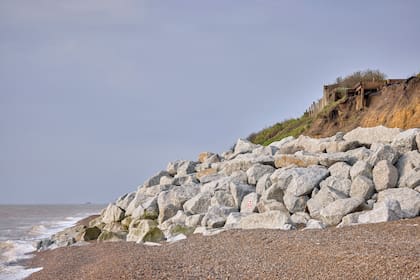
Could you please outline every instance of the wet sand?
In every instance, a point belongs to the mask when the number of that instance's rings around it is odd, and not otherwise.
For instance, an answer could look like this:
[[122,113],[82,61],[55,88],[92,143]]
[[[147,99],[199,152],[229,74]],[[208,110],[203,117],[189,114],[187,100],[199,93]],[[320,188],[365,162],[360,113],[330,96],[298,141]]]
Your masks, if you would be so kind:
[[54,250],[37,253],[35,257],[26,262],[31,267],[41,267],[45,269],[31,275],[28,279],[187,279],[420,279],[420,217],[413,219],[385,223],[353,226],[339,229],[283,231],[277,230],[231,230],[212,236],[192,235],[188,239],[171,244],[166,243],[158,247],[147,246],[130,242],[104,243],[95,243],[84,246],[60,248]]

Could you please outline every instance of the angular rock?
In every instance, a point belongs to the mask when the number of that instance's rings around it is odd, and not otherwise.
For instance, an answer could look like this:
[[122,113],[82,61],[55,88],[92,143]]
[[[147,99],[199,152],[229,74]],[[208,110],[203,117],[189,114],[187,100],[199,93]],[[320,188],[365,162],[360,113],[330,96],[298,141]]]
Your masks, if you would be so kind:
[[166,220],[170,218],[176,214],[178,210],[183,210],[183,204],[188,200],[194,196],[200,191],[198,187],[192,186],[176,186],[168,191],[161,192],[158,197],[158,201],[159,215],[158,219],[159,223],[161,223]]
[[208,211],[203,218],[201,222],[201,225],[210,228],[218,228],[223,227],[229,214],[233,212],[238,212],[238,208],[228,207],[223,207],[211,206]]
[[368,178],[372,178],[372,166],[366,162],[364,161],[358,161],[351,167],[350,172],[350,176],[353,181],[356,177],[361,175],[366,177]]
[[343,162],[337,162],[329,167],[328,169],[331,175],[332,176],[345,179],[350,179],[350,172],[351,166]]
[[167,173],[168,173],[173,176],[174,175],[178,174],[179,176],[183,176],[194,173],[196,164],[195,162],[186,160],[177,160],[179,161],[171,162],[169,163],[167,167]]
[[395,128],[387,128],[383,126],[376,126],[378,127],[365,128],[359,127],[349,132],[344,135],[344,140],[351,141],[357,141],[361,143],[361,144],[370,145],[373,143],[390,143],[393,141],[394,137],[398,135],[401,131],[401,129]]
[[160,178],[160,182],[159,185],[174,185],[174,177],[170,176],[164,176]]
[[222,207],[220,206],[231,207],[236,207],[236,204],[234,199],[231,193],[226,191],[220,190],[221,191],[216,191],[211,199],[210,204],[212,206],[217,206]]
[[[399,176],[398,187],[405,187],[414,188],[416,184],[415,179],[418,175],[416,174],[420,173],[420,153],[416,151],[412,151],[402,155],[398,161],[396,165],[400,178]],[[410,177],[414,177],[411,180]]]
[[284,212],[288,212],[283,202],[280,202],[274,199],[272,199],[266,200],[261,198],[257,204],[257,208],[259,213],[263,213],[265,212],[272,211],[276,210]]
[[229,229],[233,229],[240,228],[240,222],[242,218],[243,217],[253,214],[251,213],[247,213],[241,212],[243,213],[237,212],[233,212],[228,215],[224,228]]
[[416,141],[416,136],[420,134],[420,129],[418,128],[413,128],[402,132],[395,136],[391,144],[392,147],[401,154],[404,153],[409,152],[413,150],[416,150],[417,146]]
[[97,237],[98,242],[114,242],[125,241],[126,239],[127,233],[118,233],[106,231],[102,231],[98,238]]
[[396,188],[392,189],[387,189],[378,193],[378,203],[383,202],[386,200],[395,200],[399,203],[402,213],[402,218],[412,218],[418,216],[420,212],[420,194],[414,190],[407,188]]
[[270,187],[272,183],[270,179],[271,174],[269,173],[264,175],[257,181],[256,188],[256,193],[260,195],[262,195],[263,192]]
[[82,237],[83,240],[86,241],[97,240],[99,236],[101,233],[101,229],[100,229],[97,227],[90,227],[86,228],[84,233]]
[[118,198],[118,199],[115,204],[116,206],[120,207],[120,208],[125,210],[134,198],[136,196],[136,192],[130,192],[132,193],[128,193]]
[[274,184],[269,187],[269,188],[262,192],[261,199],[266,200],[264,201],[275,200],[281,202],[283,202],[284,191],[283,190],[279,185],[280,184]]
[[347,215],[343,217],[341,223],[336,227],[342,228],[340,227],[350,226],[358,224],[358,219],[360,215],[366,213],[366,211],[361,211],[363,212],[356,212],[348,214]]
[[358,216],[358,223],[375,223],[391,221],[400,219],[401,208],[397,200],[387,200],[386,201],[380,202],[376,204],[373,210],[366,212]]
[[187,216],[185,220],[185,225],[192,228],[196,227],[201,224],[201,222],[204,216],[204,214],[197,214],[195,215]]
[[154,196],[154,197],[147,198],[147,199],[143,201],[141,205],[136,208],[132,213],[131,215],[133,219],[139,218],[140,219],[152,219],[152,220],[157,218],[159,214],[159,210],[157,202],[158,196]]
[[252,185],[256,185],[258,180],[263,176],[267,174],[272,174],[275,170],[272,166],[260,164],[255,164],[252,166],[246,172],[248,180],[248,184]]
[[329,187],[344,194],[344,195],[349,196],[350,194],[351,184],[352,184],[351,180],[333,176],[329,176],[331,177],[328,177],[320,183],[320,188]]
[[191,184],[195,184],[199,183],[195,176],[196,175],[183,175],[181,176],[177,175],[173,180],[173,185],[181,186],[184,185]]
[[310,154],[305,154],[298,152],[294,154],[284,154],[276,155],[275,158],[275,163],[274,163],[276,168],[280,168],[289,166],[308,167],[310,166],[319,164],[319,159],[317,156]]
[[350,156],[351,159],[353,159],[353,161],[348,163],[351,165],[353,165],[358,161],[367,161],[369,157],[373,154],[373,151],[370,150],[365,147],[361,147],[356,149],[347,151],[346,154]]
[[102,221],[105,223],[119,222],[120,221],[124,218],[125,214],[125,211],[119,207],[114,204],[109,204],[106,209],[103,215]]
[[253,192],[251,193],[250,193],[245,196],[244,197],[241,204],[240,211],[242,213],[251,213],[256,212],[258,211],[257,206],[259,196],[257,193]]
[[398,152],[389,145],[378,145],[378,147],[374,150],[373,154],[369,157],[367,161],[371,166],[375,166],[379,161],[386,160],[394,164],[396,163],[400,155]]
[[305,212],[297,212],[292,215],[291,215],[290,219],[293,224],[304,224],[306,225],[307,223],[311,218],[309,214]]
[[235,202],[235,205],[238,210],[242,202],[243,197],[248,194],[255,191],[255,187],[253,187],[247,184],[230,183],[230,192],[232,195]]
[[321,209],[325,207],[329,204],[338,199],[343,199],[348,197],[342,193],[335,190],[329,187],[323,187],[317,194],[307,201],[307,207],[309,211],[311,217],[316,219],[320,219],[320,213]]
[[270,211],[258,214],[256,213],[241,217],[239,224],[240,229],[256,229],[260,228],[267,229],[283,229],[284,225],[290,223],[290,217],[288,213],[280,211]]
[[280,189],[284,191],[286,190],[293,178],[294,172],[295,167],[292,168],[285,168],[277,169],[270,177],[271,186],[276,185],[275,189],[276,188]]
[[310,219],[306,224],[305,230],[310,229],[322,229],[326,228],[326,225],[322,223],[323,222],[315,219]]
[[127,241],[134,241],[138,243],[143,242],[156,242],[160,241],[164,239],[164,235],[162,231],[157,227],[156,221],[152,220],[133,220],[130,225],[129,230],[127,237]]
[[199,181],[203,183],[203,181],[207,181],[205,180],[200,180],[204,177],[206,177],[208,176],[217,174],[217,169],[212,168],[208,168],[203,170],[202,170],[198,172],[197,171],[196,177]]
[[207,212],[209,205],[210,207],[211,193],[209,192],[201,192],[185,202],[183,206],[184,211],[187,215],[191,215],[205,213]]
[[375,188],[378,192],[389,188],[393,188],[397,186],[396,185],[398,181],[398,172],[397,168],[393,166],[389,161],[384,160],[379,162],[374,166],[373,171],[372,171]]
[[[200,163],[209,162],[209,159],[215,160],[213,159],[218,158],[218,155],[210,152],[203,152],[199,154],[198,159],[198,160]],[[217,161],[213,161],[215,162],[219,162],[220,160],[220,159]],[[212,161],[211,163],[213,163]]]
[[354,197],[362,198],[363,200],[367,200],[373,195],[374,191],[374,185],[372,180],[362,175],[359,175],[353,180],[350,191],[350,197],[356,198]]
[[309,197],[305,195],[301,196],[295,196],[287,191],[286,191],[283,197],[283,200],[284,204],[290,213],[305,211],[306,207],[306,204],[309,198]]
[[293,178],[287,188],[288,192],[296,196],[300,196],[311,193],[312,190],[319,185],[320,182],[329,175],[329,171],[324,167],[314,166],[315,167],[303,168],[296,168],[292,169],[294,174],[292,174]]
[[321,209],[320,214],[321,219],[323,223],[329,226],[338,225],[341,221],[344,216],[352,212],[358,208],[362,204],[363,200],[359,198],[347,198],[345,199],[339,199],[329,204],[325,207]]
[[152,186],[159,185],[161,177],[168,176],[169,176],[169,173],[165,171],[161,171],[159,172],[147,180],[143,183],[143,187],[147,188]]
[[254,149],[258,147],[258,145],[254,144],[247,140],[242,139],[238,139],[235,145],[234,152],[234,154],[239,155],[237,154],[251,153]]

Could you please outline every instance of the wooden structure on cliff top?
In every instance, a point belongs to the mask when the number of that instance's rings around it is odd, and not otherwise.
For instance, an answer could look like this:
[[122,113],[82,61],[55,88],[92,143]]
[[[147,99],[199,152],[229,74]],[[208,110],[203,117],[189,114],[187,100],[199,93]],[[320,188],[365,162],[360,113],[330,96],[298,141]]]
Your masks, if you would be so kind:
[[311,105],[305,112],[311,116],[317,115],[324,108],[328,105],[339,100],[343,98],[355,97],[356,101],[356,110],[360,110],[368,106],[369,96],[374,95],[384,87],[389,85],[396,84],[400,83],[405,81],[405,79],[386,79],[388,80],[376,81],[362,81],[358,83],[351,88],[343,88],[338,84],[324,85],[323,90],[323,97],[319,100]]

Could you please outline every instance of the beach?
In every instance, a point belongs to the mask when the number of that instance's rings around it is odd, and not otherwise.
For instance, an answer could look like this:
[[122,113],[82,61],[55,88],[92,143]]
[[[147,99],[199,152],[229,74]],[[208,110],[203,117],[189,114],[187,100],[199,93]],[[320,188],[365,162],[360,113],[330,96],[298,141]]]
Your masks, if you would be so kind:
[[253,230],[230,230],[211,236],[196,234],[190,236],[185,240],[169,244],[163,242],[161,246],[148,246],[131,242],[92,243],[84,246],[65,247],[37,253],[35,257],[25,261],[28,267],[44,267],[41,271],[32,274],[28,279],[196,279],[350,279],[420,279],[420,217],[416,218],[384,223],[360,225],[341,228],[332,227],[322,230],[298,230],[290,231],[257,229]]

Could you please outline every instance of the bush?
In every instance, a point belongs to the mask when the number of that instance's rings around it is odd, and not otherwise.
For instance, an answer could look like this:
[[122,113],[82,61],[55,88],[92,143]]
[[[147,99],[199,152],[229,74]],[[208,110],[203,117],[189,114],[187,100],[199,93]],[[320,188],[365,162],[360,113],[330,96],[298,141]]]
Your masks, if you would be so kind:
[[359,82],[366,81],[381,81],[385,79],[387,75],[383,73],[378,70],[373,70],[367,69],[369,70],[361,71],[357,71],[343,78],[341,77],[337,77],[336,80],[336,85],[337,83],[340,87],[347,88],[351,88],[356,84]]

